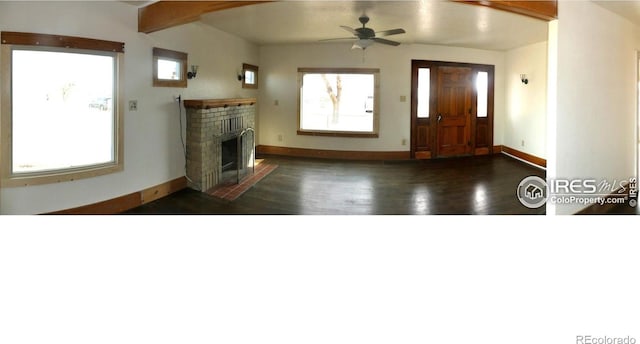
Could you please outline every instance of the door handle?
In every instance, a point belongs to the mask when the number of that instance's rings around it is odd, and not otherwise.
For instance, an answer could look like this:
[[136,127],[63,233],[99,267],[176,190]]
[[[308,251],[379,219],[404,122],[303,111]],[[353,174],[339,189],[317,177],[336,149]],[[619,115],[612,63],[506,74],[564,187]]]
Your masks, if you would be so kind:
[[438,114],[437,121],[440,122],[442,118],[442,115],[440,114]]

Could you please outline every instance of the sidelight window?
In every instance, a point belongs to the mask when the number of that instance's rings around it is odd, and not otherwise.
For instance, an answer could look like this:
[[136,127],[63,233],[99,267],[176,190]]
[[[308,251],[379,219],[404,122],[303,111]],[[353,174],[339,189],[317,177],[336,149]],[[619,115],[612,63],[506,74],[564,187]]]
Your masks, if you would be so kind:
[[488,113],[488,73],[483,71],[477,72],[476,81],[477,103],[477,117],[487,117]]
[[418,94],[417,117],[420,118],[429,118],[430,88],[430,68],[418,68],[418,79],[417,96]]

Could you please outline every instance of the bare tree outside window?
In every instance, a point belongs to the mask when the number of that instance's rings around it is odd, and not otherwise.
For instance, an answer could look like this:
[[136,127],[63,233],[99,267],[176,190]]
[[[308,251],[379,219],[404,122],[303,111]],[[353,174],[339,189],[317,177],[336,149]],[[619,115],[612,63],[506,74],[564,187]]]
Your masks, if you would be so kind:
[[329,80],[328,79],[326,74],[321,74],[322,78],[324,81],[326,86],[326,90],[332,102],[333,106],[333,111],[331,119],[331,124],[337,124],[339,119],[339,115],[340,103],[342,92],[342,77],[338,74],[335,75],[336,86],[336,90],[335,92]]

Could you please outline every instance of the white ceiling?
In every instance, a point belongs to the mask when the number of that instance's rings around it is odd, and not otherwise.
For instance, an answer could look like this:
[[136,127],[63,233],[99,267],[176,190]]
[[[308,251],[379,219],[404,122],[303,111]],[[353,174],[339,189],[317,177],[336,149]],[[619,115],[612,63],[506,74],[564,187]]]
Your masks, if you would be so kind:
[[[365,14],[371,18],[367,26],[377,31],[401,28],[407,30],[406,34],[384,37],[406,44],[416,43],[445,45],[496,50],[508,50],[513,48],[547,40],[547,22],[503,11],[444,0],[353,1],[343,0],[318,1],[312,0],[285,0],[236,8],[206,14],[201,17],[201,22],[261,45],[274,44],[313,43],[323,39],[350,37],[348,32],[339,27],[343,25],[355,28],[359,27],[358,17]],[[640,26],[640,0],[592,0],[592,1]],[[158,0],[134,1],[120,1],[139,7],[148,5]]]
[[619,1],[613,0],[607,0],[603,1],[593,1],[603,7],[608,9],[613,12],[627,19],[636,24],[640,24],[640,1],[634,0],[623,0]]
[[324,39],[351,37],[350,33],[339,27],[343,25],[355,28],[362,26],[357,19],[364,14],[370,17],[367,27],[380,31],[398,28],[406,29],[406,34],[384,37],[406,44],[416,43],[455,46],[495,50],[506,50],[525,45],[547,40],[547,22],[507,12],[480,6],[457,3],[446,0],[352,1],[299,1],[281,1],[247,6],[206,14],[201,17],[201,22],[260,45],[275,44],[311,43]]

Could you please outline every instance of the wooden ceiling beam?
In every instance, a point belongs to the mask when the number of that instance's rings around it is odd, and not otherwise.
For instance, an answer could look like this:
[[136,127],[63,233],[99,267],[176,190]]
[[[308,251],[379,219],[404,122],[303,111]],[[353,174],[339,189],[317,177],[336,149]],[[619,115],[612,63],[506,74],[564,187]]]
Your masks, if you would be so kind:
[[451,1],[476,5],[484,6],[506,11],[523,15],[547,21],[550,21],[558,18],[557,0],[543,1],[513,0],[451,0]]
[[[203,14],[228,9],[262,3],[273,2],[264,0],[262,1],[174,1],[162,0],[138,9],[138,32],[149,33],[188,23],[198,21]],[[558,18],[557,0],[543,1],[503,0],[449,0],[456,2],[489,7],[548,21],[553,20]]]
[[268,2],[271,1],[166,1],[162,0],[138,9],[138,32],[149,33],[188,23],[198,21],[203,14],[233,8]]

